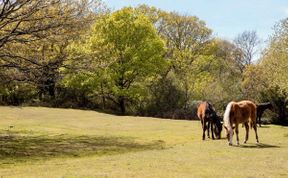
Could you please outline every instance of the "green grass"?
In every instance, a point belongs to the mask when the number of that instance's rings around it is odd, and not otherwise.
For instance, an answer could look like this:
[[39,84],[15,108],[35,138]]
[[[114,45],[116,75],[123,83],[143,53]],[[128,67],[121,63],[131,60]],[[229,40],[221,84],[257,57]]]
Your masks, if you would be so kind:
[[[86,111],[67,109],[55,109],[31,107],[0,107],[0,176],[7,177],[288,177],[288,127],[268,125],[258,129],[260,144],[256,144],[254,131],[250,129],[250,137],[247,144],[238,146],[228,147],[226,139],[201,141],[201,124],[197,121],[188,121],[166,120],[153,118],[114,116],[91,111]],[[242,141],[245,131],[241,127],[239,136]]]

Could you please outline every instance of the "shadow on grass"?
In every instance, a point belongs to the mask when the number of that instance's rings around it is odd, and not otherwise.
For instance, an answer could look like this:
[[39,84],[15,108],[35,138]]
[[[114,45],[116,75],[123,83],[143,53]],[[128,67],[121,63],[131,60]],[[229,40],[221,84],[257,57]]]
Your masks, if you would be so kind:
[[270,126],[266,125],[261,125],[261,127],[258,126],[258,128],[270,128]]
[[165,142],[161,140],[153,141],[154,142],[140,144],[135,142],[133,138],[129,137],[113,137],[91,136],[83,136],[73,137],[69,135],[63,135],[51,136],[27,134],[23,135],[24,132],[9,132],[9,134],[0,131],[0,163],[6,162],[6,163],[18,161],[24,161],[34,159],[45,159],[55,157],[64,157],[62,156],[77,157],[91,155],[103,155],[124,154],[122,153],[158,149],[165,149]]
[[267,144],[262,143],[259,143],[251,145],[241,144],[238,146],[236,147],[245,148],[257,148],[261,149],[266,148],[280,148],[280,146]]

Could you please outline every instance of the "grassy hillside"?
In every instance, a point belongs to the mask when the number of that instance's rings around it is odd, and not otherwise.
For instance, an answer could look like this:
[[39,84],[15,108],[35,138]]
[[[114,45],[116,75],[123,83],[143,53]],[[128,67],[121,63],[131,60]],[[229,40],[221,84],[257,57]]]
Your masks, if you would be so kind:
[[[0,107],[0,176],[7,177],[195,177],[288,177],[288,127],[270,125],[258,128],[260,144],[256,144],[254,131],[251,129],[248,144],[244,145],[228,147],[226,139],[201,141],[201,124],[197,121],[184,121],[137,117],[123,117],[104,114],[92,111],[86,111],[67,109],[57,109],[29,107]],[[242,141],[245,132],[241,127],[240,132],[240,138]]]

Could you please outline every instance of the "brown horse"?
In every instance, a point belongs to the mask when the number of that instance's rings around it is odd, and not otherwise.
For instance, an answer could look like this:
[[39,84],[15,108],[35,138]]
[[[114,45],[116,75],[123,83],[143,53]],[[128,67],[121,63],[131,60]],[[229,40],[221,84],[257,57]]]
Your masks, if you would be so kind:
[[238,125],[242,122],[245,126],[246,132],[246,136],[244,142],[245,143],[247,142],[249,133],[249,122],[251,129],[253,126],[256,135],[256,139],[257,143],[259,142],[258,138],[256,120],[256,106],[252,101],[244,100],[245,101],[235,102],[230,102],[227,106],[224,115],[224,128],[225,128],[229,145],[232,145],[233,132],[234,126],[233,128],[233,124],[235,124],[235,130],[237,139],[237,143],[239,146],[239,138],[238,133],[239,135]]
[[[208,134],[208,138],[210,138],[209,129],[211,129],[212,139],[215,139],[214,134],[215,133],[216,138],[219,139],[221,138],[222,125],[220,121],[220,119],[217,115],[212,105],[208,102],[202,102],[198,104],[197,113],[197,115],[201,122],[203,131],[202,140],[205,140],[205,132],[207,128]],[[208,126],[206,125],[207,123],[208,125]]]

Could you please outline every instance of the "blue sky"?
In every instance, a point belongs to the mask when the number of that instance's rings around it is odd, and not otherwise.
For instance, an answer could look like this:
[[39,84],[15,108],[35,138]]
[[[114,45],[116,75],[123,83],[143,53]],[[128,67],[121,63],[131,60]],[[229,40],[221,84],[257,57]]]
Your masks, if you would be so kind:
[[145,4],[159,8],[168,11],[175,11],[185,15],[194,15],[205,21],[208,27],[212,29],[215,36],[229,40],[233,39],[240,33],[246,30],[255,30],[260,38],[264,41],[273,33],[273,26],[282,19],[288,17],[288,0],[104,0],[110,9],[116,10],[126,6],[136,6],[140,4]]

